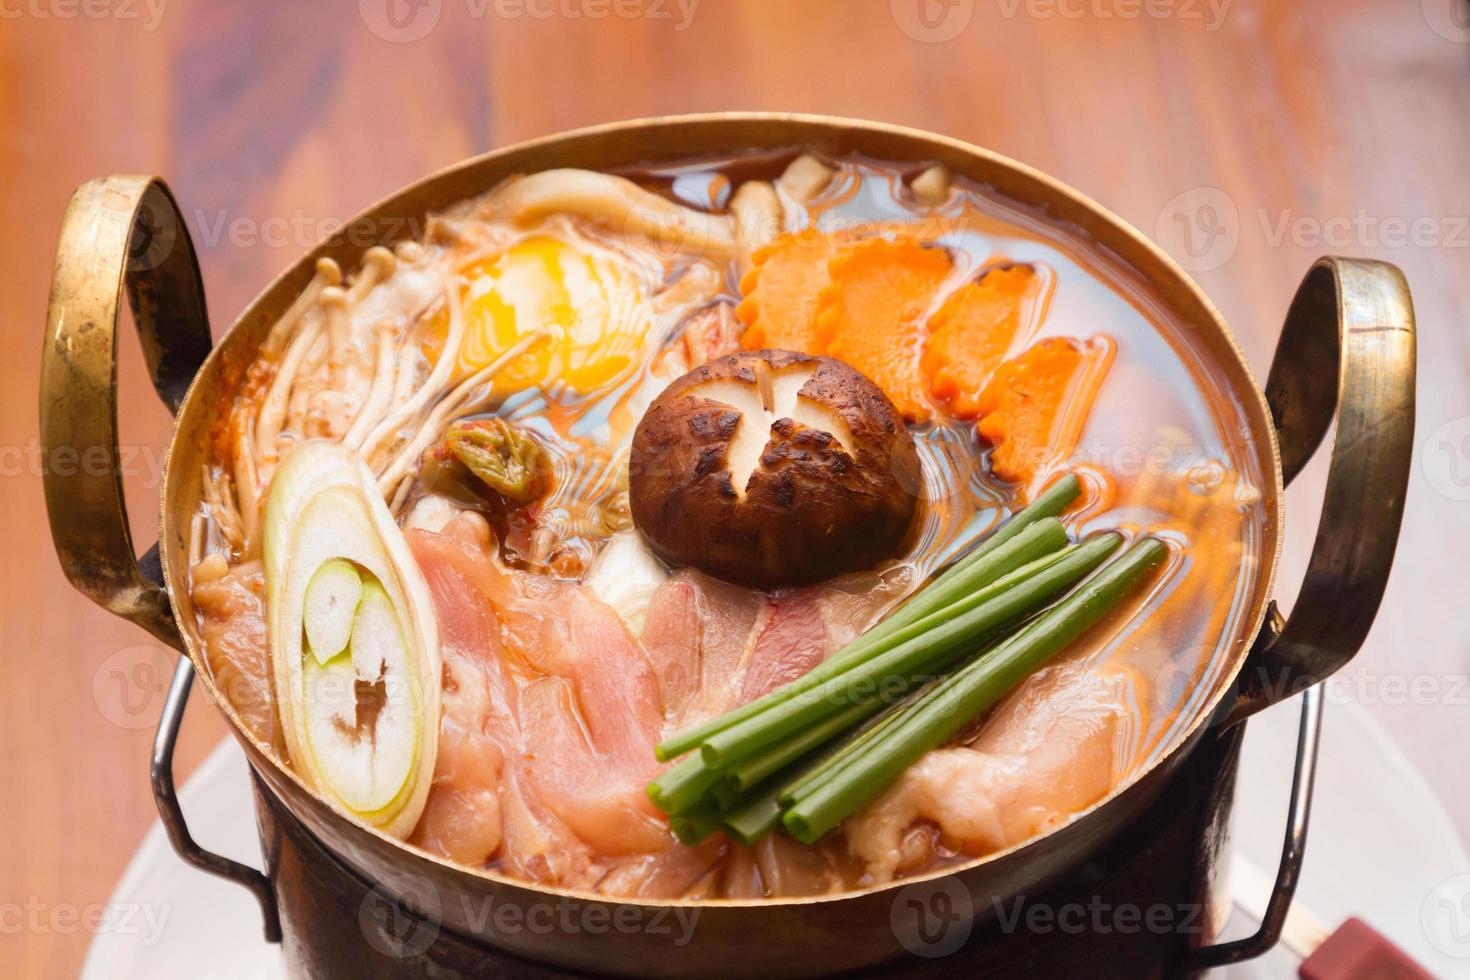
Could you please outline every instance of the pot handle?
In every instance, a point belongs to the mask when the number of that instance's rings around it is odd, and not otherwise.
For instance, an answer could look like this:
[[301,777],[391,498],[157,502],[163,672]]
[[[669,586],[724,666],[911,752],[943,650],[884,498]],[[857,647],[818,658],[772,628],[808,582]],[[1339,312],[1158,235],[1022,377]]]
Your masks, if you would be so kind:
[[185,862],[201,870],[239,884],[254,895],[261,907],[265,941],[278,944],[282,937],[277,903],[270,879],[263,872],[200,847],[192,836],[177,796],[173,771],[173,759],[176,742],[194,677],[193,661],[182,656],[176,666],[161,716],[152,751],[150,770],[152,787],[162,824],[174,850]]
[[133,622],[173,648],[182,650],[182,641],[171,612],[156,546],[139,560],[133,545],[124,502],[118,441],[116,340],[120,292],[126,291],[153,386],[170,411],[177,410],[194,375],[210,351],[211,340],[199,266],[184,221],[167,186],[155,176],[110,176],[81,185],[68,203],[53,272],[42,361],[40,393],[40,429],[44,458],[43,484],[53,540],[62,569],[73,586],[106,609]]
[[1250,960],[1267,952],[1278,942],[1293,899],[1302,868],[1314,786],[1322,719],[1322,689],[1313,686],[1303,694],[1297,746],[1282,850],[1274,883],[1256,932],[1240,939],[1195,949],[1189,956],[1183,974],[1191,976],[1207,969]]
[[1284,480],[1289,483],[1315,453],[1331,424],[1337,424],[1322,512],[1306,576],[1290,617],[1283,618],[1273,604],[1240,676],[1240,691],[1224,722],[1229,725],[1321,681],[1346,664],[1358,651],[1374,620],[1392,567],[1410,469],[1415,413],[1415,319],[1409,290],[1402,272],[1390,263],[1326,256],[1312,265],[1289,308],[1268,378],[1266,396],[1278,434]]

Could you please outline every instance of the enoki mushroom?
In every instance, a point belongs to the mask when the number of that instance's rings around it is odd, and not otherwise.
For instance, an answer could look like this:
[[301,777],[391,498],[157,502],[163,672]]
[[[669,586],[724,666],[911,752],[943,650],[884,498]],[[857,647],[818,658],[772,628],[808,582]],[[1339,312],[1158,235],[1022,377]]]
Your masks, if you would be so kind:
[[[238,557],[255,548],[263,498],[280,460],[297,439],[334,438],[356,451],[377,477],[382,493],[399,508],[409,496],[416,461],[454,418],[482,410],[495,395],[495,375],[549,335],[545,330],[527,335],[469,378],[452,382],[467,329],[459,273],[468,265],[491,260],[528,234],[550,235],[572,241],[585,252],[610,252],[635,271],[648,293],[655,335],[663,337],[672,326],[708,303],[721,286],[717,264],[744,258],[783,228],[783,200],[815,193],[831,177],[824,165],[798,160],[783,177],[780,192],[768,181],[751,181],[741,186],[727,213],[707,213],[676,204],[621,177],[568,168],[513,179],[455,214],[434,217],[432,227],[457,234],[432,234],[427,241],[369,248],[350,278],[332,258],[318,259],[312,278],[271,329],[261,347],[262,360],[275,368],[259,389],[239,396],[226,423],[228,457],[203,478],[210,535],[202,550],[223,547]],[[447,324],[441,354],[429,364],[418,335],[442,308]],[[626,236],[676,248],[679,256],[697,260],[673,266],[660,249],[623,248]],[[721,320],[709,343],[719,344],[729,325]]]
[[783,231],[783,206],[772,184],[764,181],[746,181],[737,189],[730,202],[730,210],[733,216],[739,251],[739,260],[742,274],[750,269],[751,253],[761,246],[767,244]]
[[493,395],[493,388],[472,401],[471,396],[487,385],[507,366],[534,346],[550,337],[549,331],[539,330],[529,334],[508,348],[492,362],[459,384],[437,404],[415,434],[398,454],[378,475],[379,489],[386,498],[392,499],[400,481],[408,475],[409,468],[430,445],[437,441],[443,430],[454,417],[475,412]]
[[721,262],[736,257],[738,251],[730,216],[694,210],[675,204],[625,178],[578,169],[553,169],[517,178],[491,194],[484,204],[490,217],[508,217],[521,224],[556,213],[579,216],[619,232],[640,235],[656,242],[672,244],[690,253]]
[[337,285],[341,280],[341,269],[333,259],[323,257],[317,261],[313,278],[272,329],[261,346],[261,355],[273,358],[279,356],[296,325],[306,311],[314,306],[324,288]]
[[427,380],[409,400],[371,430],[359,448],[360,455],[371,465],[385,440],[395,436],[403,426],[415,417],[435,394],[443,389],[454,368],[465,331],[465,319],[458,284],[452,275],[443,273],[444,300],[447,304],[449,323],[444,346]]
[[258,411],[255,427],[256,454],[262,461],[274,461],[276,454],[276,441],[284,425],[294,385],[312,348],[316,344],[324,324],[324,318],[316,311],[317,315],[308,318],[300,331],[291,340],[269,390]]
[[368,396],[342,441],[349,448],[356,449],[373,425],[380,421],[387,410],[394,390],[395,344],[396,325],[391,321],[383,321],[377,326],[378,340],[374,378]]

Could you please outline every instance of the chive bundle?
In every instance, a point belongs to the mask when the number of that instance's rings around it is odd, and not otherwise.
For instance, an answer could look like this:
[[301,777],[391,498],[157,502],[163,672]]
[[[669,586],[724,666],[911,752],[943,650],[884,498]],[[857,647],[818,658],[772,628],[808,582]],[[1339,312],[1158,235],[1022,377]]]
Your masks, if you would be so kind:
[[795,838],[811,844],[878,795],[921,755],[947,740],[1121,602],[1165,557],[1164,545],[1146,539],[1074,590],[1118,549],[1123,537],[1109,532],[1072,546],[1057,517],[1081,490],[1071,474],[1056,483],[887,618],[798,680],[722,715],[679,733],[656,747],[660,760],[683,757],[649,785],[649,795],[681,840],[694,844],[720,829],[742,843],[754,843],[781,822]]

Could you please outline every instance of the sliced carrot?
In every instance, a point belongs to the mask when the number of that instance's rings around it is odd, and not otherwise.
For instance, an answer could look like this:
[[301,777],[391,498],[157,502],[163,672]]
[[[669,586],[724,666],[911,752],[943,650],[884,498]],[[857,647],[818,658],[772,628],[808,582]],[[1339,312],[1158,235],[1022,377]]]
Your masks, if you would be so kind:
[[831,259],[828,269],[831,280],[818,299],[817,334],[827,341],[826,353],[845,361],[877,383],[909,421],[924,421],[932,414],[918,370],[918,355],[926,330],[926,319],[940,287],[952,271],[952,262],[946,250],[874,237],[843,249]]
[[825,354],[825,343],[817,334],[816,320],[818,295],[829,284],[828,263],[842,246],[836,236],[810,231],[797,234],[784,234],[752,254],[752,267],[741,280],[742,301],[736,308],[736,317],[747,326],[740,338],[745,349],[782,349],[814,354]]
[[1041,322],[1052,279],[1047,271],[1026,265],[993,268],[976,281],[957,289],[929,321],[930,332],[920,364],[932,398],[948,402],[956,417],[970,419],[980,414],[979,393],[1015,344],[1024,343]]
[[1038,477],[1043,478],[1076,448],[1084,423],[1115,352],[1115,344],[1107,336],[1097,336],[1084,343],[1061,337],[1043,339],[1019,356],[1000,365],[976,402],[982,416],[976,429],[993,447],[990,466],[999,477],[1029,488]]

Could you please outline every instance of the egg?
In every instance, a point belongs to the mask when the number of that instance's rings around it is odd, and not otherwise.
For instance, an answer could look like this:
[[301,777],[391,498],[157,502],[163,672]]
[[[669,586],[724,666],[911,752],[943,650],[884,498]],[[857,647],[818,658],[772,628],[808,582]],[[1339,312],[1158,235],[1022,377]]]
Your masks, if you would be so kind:
[[[578,394],[588,394],[622,378],[634,368],[651,319],[642,286],[634,273],[611,256],[587,250],[555,237],[531,237],[461,271],[465,330],[456,365],[456,377],[466,377],[492,363],[503,352],[540,327],[551,335],[506,366],[495,378],[495,389],[501,393],[563,385]],[[431,330],[442,344],[444,330]]]

